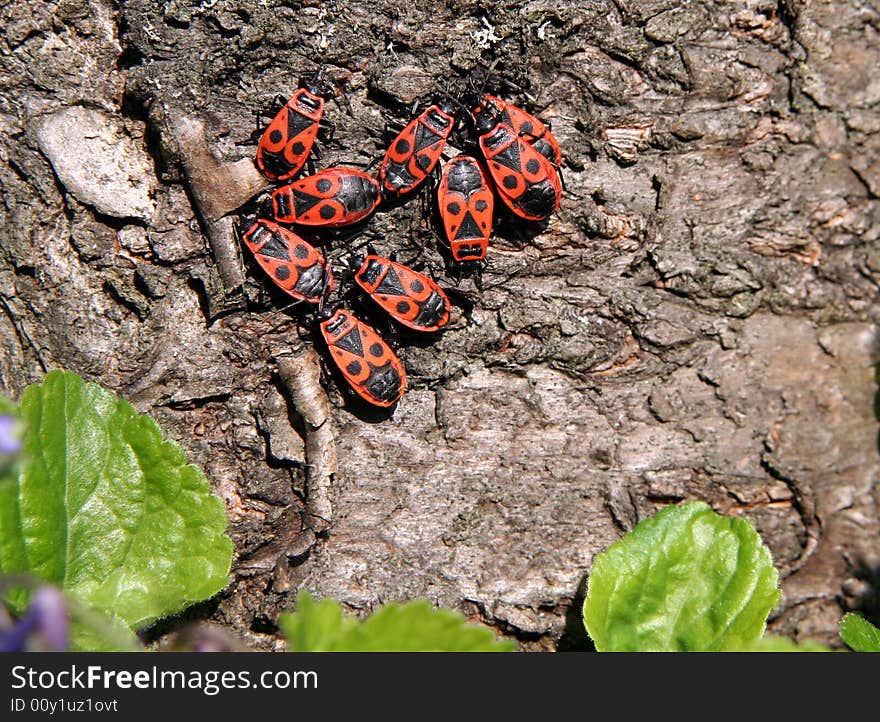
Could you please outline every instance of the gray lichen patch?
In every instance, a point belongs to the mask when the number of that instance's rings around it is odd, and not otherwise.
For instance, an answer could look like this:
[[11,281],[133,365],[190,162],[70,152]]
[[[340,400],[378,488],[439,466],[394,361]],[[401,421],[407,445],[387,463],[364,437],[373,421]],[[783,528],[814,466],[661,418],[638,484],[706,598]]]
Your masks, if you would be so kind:
[[157,183],[149,156],[143,146],[135,142],[114,117],[101,111],[77,106],[62,109],[44,118],[37,127],[36,134],[40,149],[50,161],[57,176],[66,189],[83,203],[93,207],[102,214],[118,218],[137,218],[148,222],[152,218],[155,208],[153,194]]

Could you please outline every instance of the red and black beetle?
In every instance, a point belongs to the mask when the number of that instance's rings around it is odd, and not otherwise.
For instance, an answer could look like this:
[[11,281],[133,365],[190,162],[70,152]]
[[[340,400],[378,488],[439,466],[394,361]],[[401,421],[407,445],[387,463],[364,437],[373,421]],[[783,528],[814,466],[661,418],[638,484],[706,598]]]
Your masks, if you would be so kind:
[[317,304],[332,290],[333,280],[323,254],[293,232],[269,220],[258,219],[243,222],[241,235],[242,239],[274,283],[295,299]]
[[402,363],[391,349],[372,328],[344,309],[337,309],[320,322],[321,333],[327,344],[331,357],[350,386],[361,398],[374,405],[382,407],[392,407],[401,397],[406,389],[406,378]]
[[410,192],[423,182],[434,169],[457,121],[455,106],[452,101],[444,101],[430,106],[407,124],[390,145],[383,158],[379,171],[379,180],[385,197],[394,197]]
[[449,300],[438,284],[426,276],[402,264],[372,254],[365,257],[354,276],[355,282],[396,321],[414,330],[431,332],[439,330],[448,323],[450,312]]
[[491,118],[486,114],[476,119],[476,128],[479,135],[479,144],[487,161],[488,168],[501,199],[513,213],[528,220],[544,220],[559,206],[562,192],[560,179],[555,167],[529,144],[524,142],[511,126],[500,122],[490,127]]
[[372,177],[357,169],[342,167],[332,167],[299,179],[272,192],[273,213],[276,220],[286,223],[316,226],[336,227],[352,224],[364,219],[375,209],[381,199],[380,184]]
[[323,120],[325,99],[333,96],[333,89],[324,80],[320,72],[312,81],[304,83],[281,108],[263,132],[256,153],[256,164],[260,172],[267,178],[274,181],[283,181],[292,178],[302,169],[313,149],[319,128],[333,127]]
[[459,155],[444,165],[437,193],[439,210],[453,259],[458,262],[479,261],[485,259],[492,230],[494,199],[492,189],[478,161],[471,156]]

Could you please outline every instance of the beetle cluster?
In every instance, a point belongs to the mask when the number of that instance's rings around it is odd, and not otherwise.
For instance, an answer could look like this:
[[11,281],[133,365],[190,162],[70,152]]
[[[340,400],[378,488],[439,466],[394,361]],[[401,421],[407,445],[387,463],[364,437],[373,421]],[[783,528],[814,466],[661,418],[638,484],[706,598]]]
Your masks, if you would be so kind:
[[[343,307],[327,308],[323,302],[334,287],[334,275],[326,255],[285,226],[295,225],[335,229],[365,221],[382,202],[393,202],[411,193],[430,177],[439,177],[435,196],[453,263],[466,266],[485,261],[491,234],[496,195],[513,214],[528,221],[545,220],[559,205],[562,189],[558,170],[562,159],[559,146],[544,122],[495,96],[476,92],[434,103],[412,119],[391,142],[374,177],[359,169],[339,166],[302,175],[308,161],[317,154],[316,140],[320,132],[332,138],[333,126],[323,118],[325,103],[334,92],[319,76],[301,86],[280,109],[262,133],[256,152],[256,166],[267,179],[284,184],[271,191],[270,218],[250,219],[242,228],[242,239],[271,279],[295,300],[313,305],[318,313],[319,327],[335,365],[356,394],[374,406],[392,407],[407,389],[403,364],[376,331]],[[444,328],[450,317],[450,300],[434,280],[398,262],[371,253],[355,260],[352,280],[397,322],[415,331],[434,332]],[[468,124],[483,158],[463,153],[438,167],[448,140],[461,121]]]

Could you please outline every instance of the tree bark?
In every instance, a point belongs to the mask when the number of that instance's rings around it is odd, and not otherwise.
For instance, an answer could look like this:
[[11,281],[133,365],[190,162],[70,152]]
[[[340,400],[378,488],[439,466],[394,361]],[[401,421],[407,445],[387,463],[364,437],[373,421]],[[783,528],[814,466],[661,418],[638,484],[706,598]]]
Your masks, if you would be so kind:
[[[704,499],[720,512],[750,518],[766,541],[783,578],[783,599],[771,618],[771,632],[839,644],[837,622],[846,609],[862,609],[877,622],[880,563],[876,384],[880,195],[880,11],[858,2],[771,0],[450,2],[422,10],[395,0],[287,3],[276,0],[36,2],[2,4],[0,132],[3,237],[0,252],[0,391],[15,398],[49,368],[65,367],[110,388],[153,416],[205,471],[226,502],[237,553],[230,585],[216,601],[192,613],[220,622],[257,648],[278,648],[275,621],[302,587],[364,613],[387,600],[425,597],[495,626],[530,649],[581,648],[587,644],[578,616],[584,584],[593,556],[661,506],[688,498]],[[487,65],[499,59],[490,89],[550,121],[564,153],[565,198],[546,227],[502,219],[481,282],[444,275],[441,251],[418,200],[382,211],[369,221],[378,251],[423,258],[451,292],[455,311],[448,331],[424,341],[400,333],[397,343],[412,386],[391,417],[374,416],[346,401],[331,373],[322,380],[333,406],[329,419],[299,407],[287,365],[318,344],[309,315],[286,305],[235,241],[228,211],[238,182],[255,194],[262,182],[249,176],[254,112],[321,66],[344,95],[326,109],[338,128],[319,165],[369,163],[387,145],[386,123],[407,121],[414,103],[482,81]],[[338,466],[306,455],[325,454],[334,437]]]

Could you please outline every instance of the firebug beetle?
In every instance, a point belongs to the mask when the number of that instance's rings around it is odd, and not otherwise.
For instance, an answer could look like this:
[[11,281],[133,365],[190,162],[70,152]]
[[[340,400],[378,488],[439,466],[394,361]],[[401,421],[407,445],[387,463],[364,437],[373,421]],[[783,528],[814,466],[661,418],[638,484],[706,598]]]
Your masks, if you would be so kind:
[[319,303],[333,287],[333,280],[324,257],[321,253],[293,232],[271,221],[260,219],[245,221],[242,226],[241,236],[244,242],[253,253],[257,261],[275,283],[295,299],[312,303]]
[[379,183],[372,177],[357,169],[342,167],[332,167],[299,179],[272,192],[272,205],[275,219],[282,222],[314,226],[336,227],[355,223],[364,219],[375,209],[381,199]]
[[449,100],[430,106],[408,123],[389,146],[382,161],[379,172],[379,178],[385,197],[395,197],[411,191],[421,184],[434,169],[457,120],[454,104]]
[[490,127],[491,119],[487,114],[476,118],[476,128],[479,135],[479,144],[487,161],[488,169],[500,198],[513,213],[528,220],[544,220],[559,206],[562,192],[560,179],[555,167],[531,145],[523,141],[509,125],[500,122]]
[[327,344],[330,355],[351,388],[364,400],[379,407],[390,407],[400,399],[406,388],[406,378],[402,363],[390,348],[373,329],[344,309],[338,309],[333,312],[323,312],[326,317],[320,324],[321,333]]
[[365,257],[354,277],[357,284],[378,304],[398,322],[412,329],[420,331],[436,331],[446,325],[449,319],[450,304],[448,298],[436,282],[424,275],[413,270],[402,264],[372,254]]
[[300,87],[281,108],[263,132],[256,153],[256,164],[260,172],[270,180],[283,181],[294,177],[303,167],[312,151],[320,127],[329,126],[323,119],[325,99],[333,96],[332,88],[323,81],[320,72],[316,78]]
[[561,165],[562,159],[561,151],[558,143],[545,123],[518,107],[494,96],[484,95],[480,97],[474,96],[468,99],[468,103],[471,107],[474,117],[488,116],[489,120],[485,121],[485,125],[503,123],[508,125],[524,140],[531,145],[557,168]]
[[494,198],[492,189],[478,161],[471,156],[459,155],[444,165],[437,193],[438,206],[453,259],[458,262],[480,261],[485,258],[492,229]]

